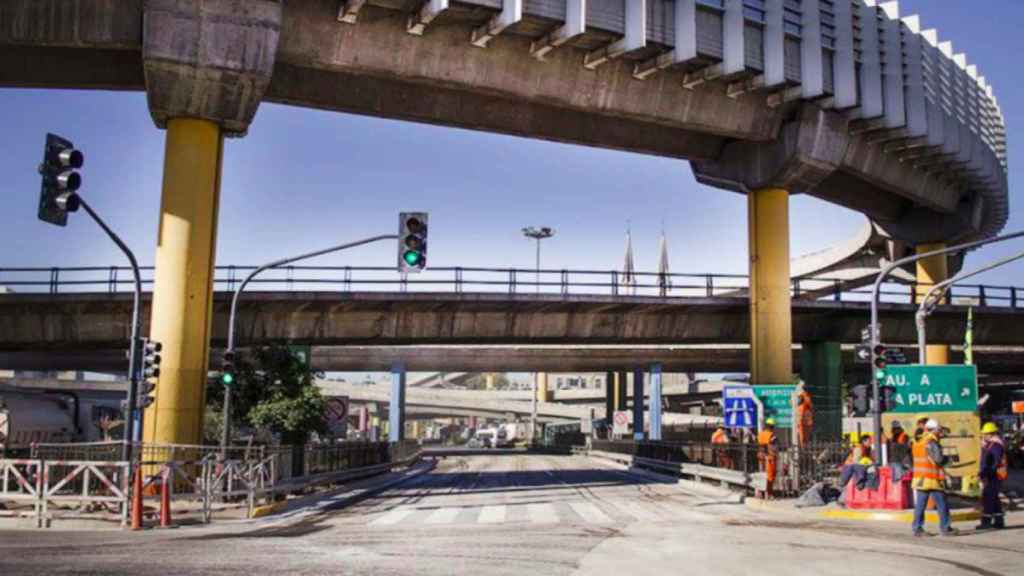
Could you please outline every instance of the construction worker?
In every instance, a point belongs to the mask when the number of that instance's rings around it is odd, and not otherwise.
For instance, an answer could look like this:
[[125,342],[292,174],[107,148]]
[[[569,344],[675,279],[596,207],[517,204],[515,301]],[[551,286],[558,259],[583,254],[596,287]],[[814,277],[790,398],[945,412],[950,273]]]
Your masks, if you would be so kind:
[[801,390],[798,397],[796,409],[796,418],[798,425],[797,429],[798,445],[803,448],[810,440],[812,434],[814,417],[811,397],[806,391]]
[[906,473],[910,471],[912,467],[912,460],[910,439],[908,435],[904,430],[900,421],[894,420],[891,424],[891,433],[889,437],[888,444],[889,464],[893,472],[892,479],[894,483],[900,481]]
[[992,528],[999,529],[1005,528],[1005,520],[1000,498],[1002,484],[1008,477],[1008,462],[1005,444],[999,433],[998,427],[995,423],[989,422],[982,427],[983,441],[979,475],[983,486],[982,492],[983,514],[980,525],[976,527],[979,531]]
[[859,436],[858,443],[851,447],[846,459],[843,465],[850,465],[861,462],[865,458],[872,461],[872,438],[871,434],[865,433]]
[[717,466],[722,468],[733,469],[733,460],[728,451],[731,440],[724,426],[718,426],[710,439],[713,445],[714,459]]
[[946,462],[940,441],[942,434],[942,428],[936,420],[930,419],[926,422],[922,438],[915,442],[912,447],[913,467],[913,487],[916,491],[914,516],[912,528],[914,536],[922,536],[927,535],[923,527],[926,508],[930,499],[935,505],[940,519],[940,534],[945,535],[954,535],[958,532],[951,527],[949,508],[945,497],[946,475],[943,467]]
[[766,486],[765,499],[774,499],[774,486],[777,474],[778,454],[778,439],[775,433],[775,420],[769,417],[765,422],[764,429],[758,434],[758,443],[759,447],[758,458],[762,466],[762,470],[766,473]]

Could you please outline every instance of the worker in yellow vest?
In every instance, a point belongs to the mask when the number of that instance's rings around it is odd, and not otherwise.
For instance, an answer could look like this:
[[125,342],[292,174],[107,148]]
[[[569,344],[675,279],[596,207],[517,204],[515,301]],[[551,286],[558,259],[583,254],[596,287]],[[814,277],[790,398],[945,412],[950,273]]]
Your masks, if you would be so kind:
[[1008,477],[1008,463],[1005,446],[998,427],[995,423],[989,422],[982,427],[983,441],[979,473],[983,488],[982,493],[983,513],[981,524],[977,526],[977,530],[998,529],[1005,529],[1005,520],[1000,497],[1002,484]]
[[765,422],[764,429],[758,434],[758,443],[759,447],[758,456],[762,469],[766,474],[766,486],[765,497],[768,499],[774,499],[774,487],[777,474],[778,452],[778,439],[775,433],[775,420],[769,417]]
[[928,535],[923,528],[925,513],[929,500],[934,502],[940,521],[940,534],[945,535],[954,535],[958,532],[951,527],[949,508],[945,497],[946,483],[946,476],[944,468],[946,461],[940,441],[942,434],[941,426],[936,420],[930,419],[926,422],[923,436],[912,445],[913,467],[913,478],[912,485],[916,492],[913,526],[913,534],[918,537]]

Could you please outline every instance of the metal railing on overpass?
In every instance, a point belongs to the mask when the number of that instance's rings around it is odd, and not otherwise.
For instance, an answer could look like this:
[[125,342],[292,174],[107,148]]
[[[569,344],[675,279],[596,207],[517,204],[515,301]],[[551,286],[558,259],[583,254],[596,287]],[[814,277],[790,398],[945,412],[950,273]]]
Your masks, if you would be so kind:
[[[614,270],[525,269],[521,268],[439,267],[412,276],[400,274],[395,267],[353,266],[288,266],[270,270],[250,283],[254,288],[277,291],[296,291],[464,293],[486,293],[515,295],[576,296],[594,295],[669,298],[746,298],[750,277],[741,274],[636,272],[629,274]],[[133,282],[128,267],[111,266],[107,267],[0,267],[0,286],[17,292],[42,293],[106,292],[112,294],[128,290]],[[867,302],[870,298],[870,289],[840,278],[815,277],[792,279],[791,288],[793,299],[823,299],[841,302]],[[961,283],[947,300],[982,306],[1019,307],[1024,287]],[[233,291],[245,276],[257,267],[228,265],[215,267],[215,289]],[[913,303],[918,289],[926,285],[894,281],[883,284],[882,297],[886,302]],[[154,267],[142,267],[143,286],[152,286]]]

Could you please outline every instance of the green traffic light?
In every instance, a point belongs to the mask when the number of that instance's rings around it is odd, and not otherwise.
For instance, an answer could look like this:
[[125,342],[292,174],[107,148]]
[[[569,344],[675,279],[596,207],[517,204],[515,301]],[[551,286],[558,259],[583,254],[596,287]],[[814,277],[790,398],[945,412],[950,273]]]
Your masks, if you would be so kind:
[[234,378],[233,374],[229,373],[224,373],[221,378],[224,385],[229,385],[233,384],[234,380]]
[[412,266],[418,265],[421,260],[421,255],[419,252],[412,250],[408,250],[403,254],[403,258],[407,265]]

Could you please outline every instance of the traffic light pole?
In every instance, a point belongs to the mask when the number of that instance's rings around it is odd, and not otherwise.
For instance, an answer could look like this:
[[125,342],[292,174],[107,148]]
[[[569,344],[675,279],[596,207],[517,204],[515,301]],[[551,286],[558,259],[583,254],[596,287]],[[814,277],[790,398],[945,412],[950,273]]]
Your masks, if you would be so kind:
[[[246,286],[258,275],[266,270],[275,268],[296,262],[380,241],[398,239],[398,235],[392,234],[390,235],[381,235],[339,245],[324,249],[274,261],[258,267],[245,278],[233,294],[230,311],[226,354],[233,354],[235,350],[235,321],[238,302],[241,295]],[[226,456],[226,450],[230,440],[230,411],[231,391],[230,386],[225,386],[225,396],[223,416],[223,427],[221,442],[222,453]]]
[[[970,271],[963,271],[951,278],[941,282],[932,287],[922,300],[915,317],[918,334],[919,358],[921,366],[925,364],[925,351],[927,344],[925,328],[927,316],[934,310],[933,302],[937,305],[945,296],[947,289],[953,285],[975,276],[1018,260],[1024,257],[1024,251],[1012,256],[1000,259]],[[938,294],[937,298],[932,297]]]
[[137,440],[136,436],[141,428],[141,414],[136,418],[139,382],[137,350],[140,328],[141,275],[137,261],[133,253],[121,239],[102,219],[81,196],[76,195],[79,204],[118,247],[124,254],[130,262],[134,279],[133,304],[131,324],[131,335],[128,355],[129,361],[129,387],[127,395],[127,408],[125,417],[124,436],[122,451],[122,461],[130,462],[132,458],[132,443]]
[[1024,231],[1019,231],[1014,233],[966,243],[903,258],[895,261],[886,266],[878,275],[872,288],[871,307],[871,318],[869,327],[871,342],[871,350],[872,390],[874,401],[873,417],[874,447],[874,454],[882,454],[880,394],[880,384],[876,372],[876,349],[880,343],[880,336],[878,328],[878,309],[881,285],[892,272],[902,266],[935,256],[953,254],[979,247],[1017,238],[1024,236]]

